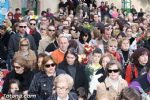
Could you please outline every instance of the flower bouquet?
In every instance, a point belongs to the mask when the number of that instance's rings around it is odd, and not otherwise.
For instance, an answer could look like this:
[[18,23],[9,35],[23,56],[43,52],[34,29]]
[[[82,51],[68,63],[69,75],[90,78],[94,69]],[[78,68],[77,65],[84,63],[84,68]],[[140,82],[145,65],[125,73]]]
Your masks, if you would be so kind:
[[84,51],[87,56],[91,54],[90,53],[94,50],[94,47],[88,44],[85,44],[84,47]]
[[85,64],[89,63],[88,62],[88,57],[84,54],[80,54],[79,56],[78,54],[78,59],[80,63]]

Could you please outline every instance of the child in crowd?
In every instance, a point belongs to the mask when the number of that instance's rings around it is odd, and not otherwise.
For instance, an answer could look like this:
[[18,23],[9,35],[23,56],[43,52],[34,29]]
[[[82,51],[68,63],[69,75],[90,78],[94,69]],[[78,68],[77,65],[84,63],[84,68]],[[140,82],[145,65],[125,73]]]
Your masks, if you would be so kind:
[[103,76],[104,72],[104,70],[100,64],[100,60],[102,55],[102,53],[101,49],[97,48],[93,51],[92,56],[92,60],[90,64],[89,63],[85,69],[86,75],[89,82],[89,88],[90,86],[89,90],[92,95],[93,92],[96,88],[96,83],[99,83],[98,79]]
[[9,88],[9,93],[12,94],[17,94],[19,92],[20,82],[18,80],[14,79],[12,79],[11,81],[10,79]]

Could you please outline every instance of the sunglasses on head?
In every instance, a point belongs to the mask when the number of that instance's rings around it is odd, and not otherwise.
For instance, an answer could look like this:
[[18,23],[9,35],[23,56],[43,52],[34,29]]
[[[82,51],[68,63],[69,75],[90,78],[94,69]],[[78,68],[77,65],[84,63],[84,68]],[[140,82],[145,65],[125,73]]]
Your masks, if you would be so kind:
[[108,73],[112,73],[112,72],[116,73],[119,72],[119,69],[112,69],[114,70],[108,69]]
[[46,64],[45,66],[46,68],[55,67],[56,64],[54,63],[50,64]]
[[37,25],[34,23],[30,23],[30,25],[35,25],[33,26]]
[[19,28],[26,28],[28,26],[19,26]]

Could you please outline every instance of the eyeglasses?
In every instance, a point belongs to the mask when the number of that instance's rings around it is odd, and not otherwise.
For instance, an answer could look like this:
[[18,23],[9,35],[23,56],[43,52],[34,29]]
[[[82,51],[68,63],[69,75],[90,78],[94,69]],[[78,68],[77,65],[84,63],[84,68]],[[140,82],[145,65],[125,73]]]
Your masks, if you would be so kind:
[[114,70],[108,69],[108,73],[112,73],[112,72],[116,73],[119,72],[119,69],[112,69]]
[[54,63],[50,63],[52,64],[46,64],[45,66],[46,68],[55,67],[56,64]]
[[56,89],[59,90],[65,91],[69,89],[68,88],[62,87],[58,87],[57,85]]
[[9,15],[7,16],[11,16],[13,15]]
[[21,46],[28,46],[30,44],[21,44]]
[[19,26],[19,28],[26,28],[28,26]]
[[18,69],[22,68],[19,66],[14,66],[14,68]]
[[50,30],[48,31],[56,31],[54,30],[48,29]]
[[35,25],[33,26],[37,25],[34,23],[30,23],[30,25]]

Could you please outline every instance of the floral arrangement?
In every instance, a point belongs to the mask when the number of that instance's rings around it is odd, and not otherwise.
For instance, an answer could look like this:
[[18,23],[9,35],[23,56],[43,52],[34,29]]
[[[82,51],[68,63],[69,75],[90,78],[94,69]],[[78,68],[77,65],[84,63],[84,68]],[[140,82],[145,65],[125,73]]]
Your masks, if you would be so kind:
[[85,64],[89,63],[88,62],[88,57],[84,54],[80,54],[79,56],[78,54],[78,59],[80,63]]
[[94,50],[94,47],[88,44],[85,44],[84,47],[84,51],[87,56]]
[[84,47],[84,53],[79,55],[79,59],[78,59],[80,63],[85,64],[87,64],[89,60],[89,56],[90,54],[94,49],[94,47],[88,44],[85,44]]

